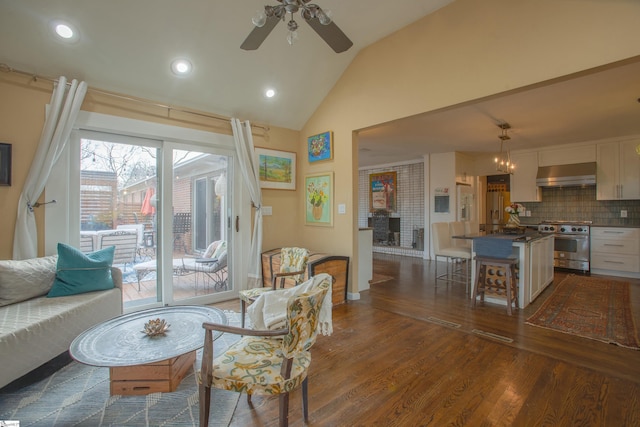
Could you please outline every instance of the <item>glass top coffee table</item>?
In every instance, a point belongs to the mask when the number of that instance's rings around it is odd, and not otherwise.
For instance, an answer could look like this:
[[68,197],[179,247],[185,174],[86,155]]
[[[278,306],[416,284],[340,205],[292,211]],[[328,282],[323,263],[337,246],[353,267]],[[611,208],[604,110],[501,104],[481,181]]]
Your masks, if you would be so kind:
[[[84,364],[110,368],[111,394],[143,394],[174,391],[195,361],[195,350],[201,348],[204,342],[204,330],[201,324],[205,322],[229,324],[225,314],[219,309],[202,306],[172,306],[140,311],[117,317],[99,324],[85,331],[72,341],[69,352],[76,361]],[[164,320],[170,325],[165,335],[149,336],[143,332],[145,323],[159,318]],[[216,332],[214,339],[220,337],[222,333]]]

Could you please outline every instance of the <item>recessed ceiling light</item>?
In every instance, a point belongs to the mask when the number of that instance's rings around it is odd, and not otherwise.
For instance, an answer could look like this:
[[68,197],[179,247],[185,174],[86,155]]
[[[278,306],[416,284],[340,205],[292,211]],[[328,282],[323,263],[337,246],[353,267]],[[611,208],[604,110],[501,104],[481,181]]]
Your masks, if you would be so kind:
[[72,28],[65,24],[57,24],[55,28],[56,33],[61,37],[65,39],[69,39],[73,37],[74,32],[73,32]]
[[173,73],[177,75],[182,76],[186,75],[190,73],[192,69],[192,65],[189,60],[183,59],[175,59],[171,64],[171,69]]
[[79,36],[78,32],[71,25],[66,22],[60,21],[51,21],[51,28],[60,41],[60,39],[66,42],[73,42],[78,40]]
[[276,93],[274,89],[267,89],[265,92],[265,96],[268,98],[270,98],[274,97]]

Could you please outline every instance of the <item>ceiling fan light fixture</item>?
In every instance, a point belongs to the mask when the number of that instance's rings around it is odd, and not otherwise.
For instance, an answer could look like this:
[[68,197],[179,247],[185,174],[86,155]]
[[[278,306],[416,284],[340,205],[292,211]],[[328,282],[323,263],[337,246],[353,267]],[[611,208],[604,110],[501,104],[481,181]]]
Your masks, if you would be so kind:
[[319,20],[319,22],[323,25],[327,25],[331,24],[332,20],[332,14],[331,10],[324,10],[320,8],[318,8],[317,16]]
[[292,46],[294,45],[298,38],[298,34],[297,31],[289,31],[287,35],[287,42]]
[[297,38],[298,23],[293,20],[293,15],[299,12],[302,18],[337,54],[349,49],[354,44],[332,20],[332,14],[330,10],[324,10],[316,4],[310,3],[311,0],[278,0],[280,4],[275,6],[264,6],[264,14],[258,12],[252,19],[254,27],[250,34],[240,46],[244,50],[257,50],[279,21],[286,21],[286,14],[290,13],[291,19],[288,23],[289,34],[287,36],[287,40],[291,46]]
[[[252,19],[252,23],[257,27],[262,27],[264,26],[266,22],[267,16],[264,11],[258,10],[255,15]],[[269,6],[265,6],[265,8],[267,7]]]

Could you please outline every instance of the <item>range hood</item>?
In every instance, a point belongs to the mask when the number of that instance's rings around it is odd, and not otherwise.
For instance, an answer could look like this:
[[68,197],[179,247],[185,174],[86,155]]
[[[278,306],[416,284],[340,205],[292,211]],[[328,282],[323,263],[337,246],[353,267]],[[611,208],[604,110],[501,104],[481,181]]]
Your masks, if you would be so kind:
[[596,162],[590,162],[584,163],[539,167],[536,181],[538,187],[556,187],[575,186],[596,185]]

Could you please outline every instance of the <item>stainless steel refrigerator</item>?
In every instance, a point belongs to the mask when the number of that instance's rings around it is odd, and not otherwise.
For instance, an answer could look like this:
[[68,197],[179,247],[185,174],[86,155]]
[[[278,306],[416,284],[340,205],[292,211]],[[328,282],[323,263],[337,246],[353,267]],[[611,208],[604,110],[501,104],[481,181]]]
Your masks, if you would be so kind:
[[501,224],[504,224],[505,220],[505,208],[510,204],[510,194],[506,191],[488,191],[486,194],[486,216],[487,230],[498,231]]

